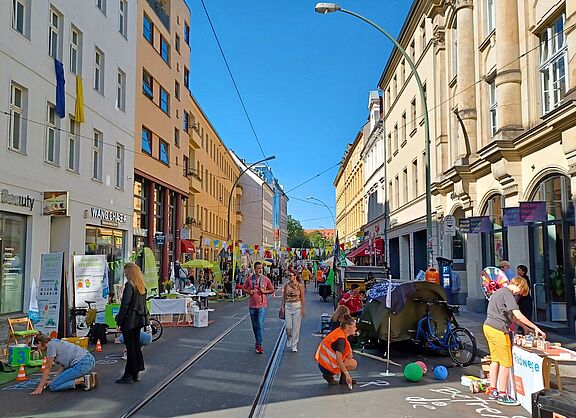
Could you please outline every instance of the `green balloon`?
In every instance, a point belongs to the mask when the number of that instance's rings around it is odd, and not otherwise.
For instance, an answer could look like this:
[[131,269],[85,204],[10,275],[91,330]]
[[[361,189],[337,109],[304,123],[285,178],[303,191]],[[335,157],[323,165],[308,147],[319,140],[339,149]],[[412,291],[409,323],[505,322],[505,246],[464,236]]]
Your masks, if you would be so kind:
[[419,382],[422,378],[423,374],[423,370],[422,369],[418,364],[414,363],[410,363],[404,367],[404,376],[407,381],[414,382]]

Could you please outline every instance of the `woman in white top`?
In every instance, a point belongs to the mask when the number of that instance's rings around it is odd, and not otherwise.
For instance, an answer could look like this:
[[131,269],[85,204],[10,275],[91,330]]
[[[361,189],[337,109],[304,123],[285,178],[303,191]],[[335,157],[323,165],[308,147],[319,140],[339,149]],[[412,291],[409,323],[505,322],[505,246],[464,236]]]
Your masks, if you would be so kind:
[[288,273],[289,281],[284,287],[283,294],[282,308],[285,313],[286,328],[288,337],[287,340],[287,347],[293,351],[291,352],[297,352],[297,346],[299,339],[301,320],[305,315],[305,290],[303,285],[299,283],[297,273],[293,271]]

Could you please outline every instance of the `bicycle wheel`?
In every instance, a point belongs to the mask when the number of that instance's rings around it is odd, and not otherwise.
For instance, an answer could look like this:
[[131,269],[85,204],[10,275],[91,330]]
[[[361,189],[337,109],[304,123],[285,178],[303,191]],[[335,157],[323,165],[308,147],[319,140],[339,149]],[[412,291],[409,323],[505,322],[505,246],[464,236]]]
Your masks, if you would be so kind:
[[448,351],[452,360],[459,365],[464,367],[469,365],[475,360],[477,344],[475,338],[470,331],[464,328],[454,328],[448,340]]
[[163,332],[163,328],[161,324],[157,319],[151,318],[150,319],[150,325],[152,332],[152,341],[154,341],[158,340],[161,336]]

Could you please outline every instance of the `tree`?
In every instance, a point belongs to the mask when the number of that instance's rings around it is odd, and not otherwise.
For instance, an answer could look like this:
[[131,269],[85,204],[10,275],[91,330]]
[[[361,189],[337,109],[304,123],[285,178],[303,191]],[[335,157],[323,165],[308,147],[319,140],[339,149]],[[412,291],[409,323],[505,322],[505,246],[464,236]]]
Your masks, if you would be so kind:
[[298,220],[294,219],[291,215],[288,215],[287,227],[288,231],[288,235],[287,239],[288,247],[299,248],[304,247],[304,242],[308,241],[307,237],[301,224]]
[[317,248],[321,248],[325,247],[329,245],[329,241],[320,231],[316,230],[308,234],[308,237],[312,245],[312,247]]

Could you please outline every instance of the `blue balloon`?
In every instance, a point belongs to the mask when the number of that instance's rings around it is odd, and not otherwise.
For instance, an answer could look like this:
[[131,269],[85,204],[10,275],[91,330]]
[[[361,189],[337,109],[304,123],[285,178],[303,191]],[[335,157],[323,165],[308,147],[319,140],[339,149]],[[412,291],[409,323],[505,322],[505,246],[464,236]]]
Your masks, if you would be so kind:
[[434,369],[434,378],[437,380],[446,380],[448,376],[448,371],[446,367],[441,365],[440,366],[436,366]]

